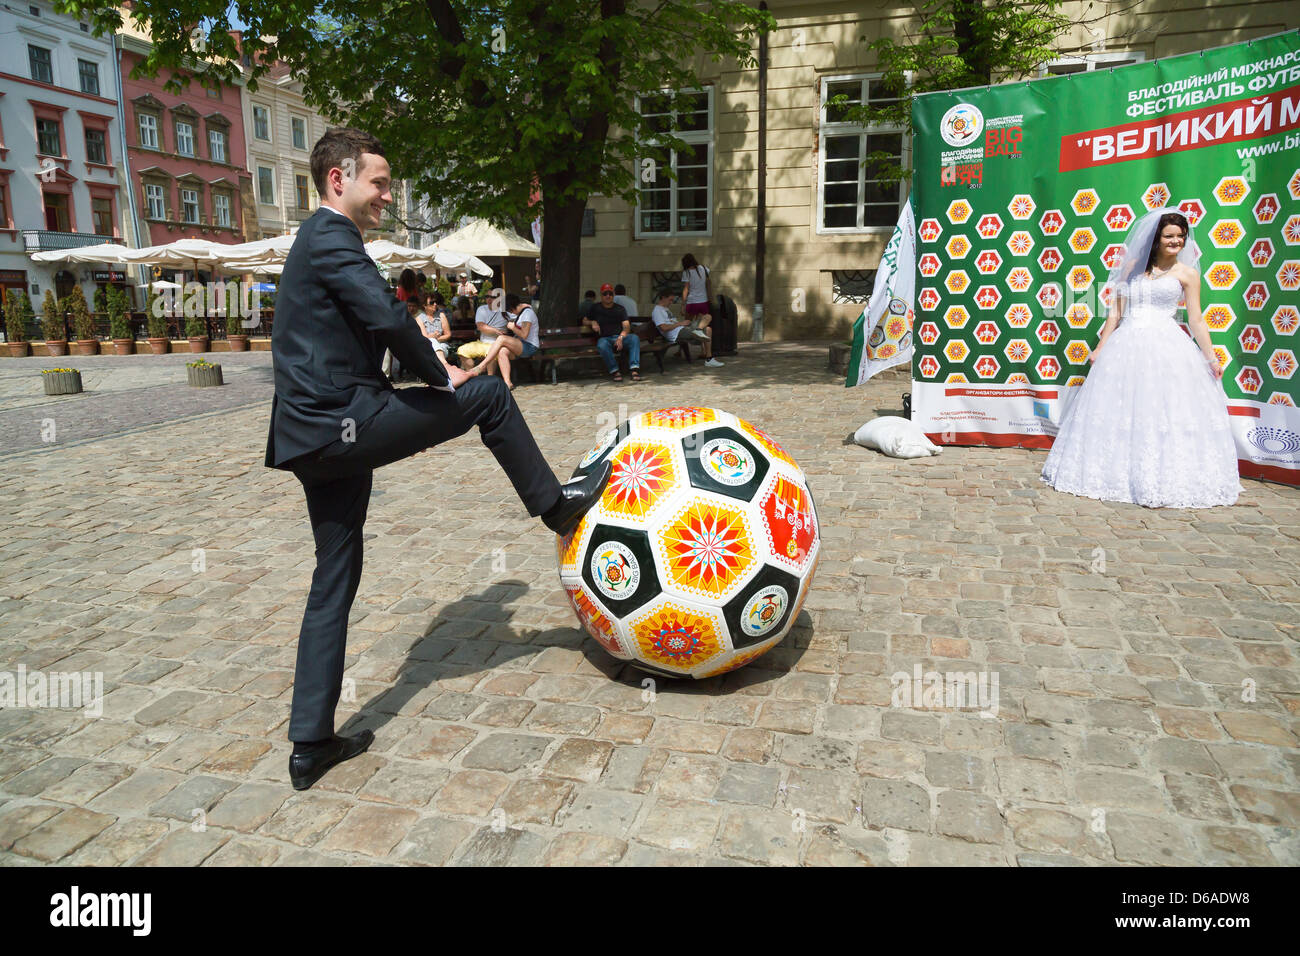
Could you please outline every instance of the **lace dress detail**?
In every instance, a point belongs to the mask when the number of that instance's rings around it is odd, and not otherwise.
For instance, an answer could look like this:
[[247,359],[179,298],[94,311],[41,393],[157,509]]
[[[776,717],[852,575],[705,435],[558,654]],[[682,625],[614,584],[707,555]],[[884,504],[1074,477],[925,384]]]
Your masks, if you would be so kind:
[[1042,472],[1042,479],[1060,491],[1099,499],[1134,503],[1152,507],[1198,508],[1234,504],[1240,491],[1236,450],[1228,419],[1225,396],[1198,347],[1174,319],[1183,289],[1177,278],[1168,274],[1155,279],[1143,277],[1133,283],[1124,314],[1066,412]]

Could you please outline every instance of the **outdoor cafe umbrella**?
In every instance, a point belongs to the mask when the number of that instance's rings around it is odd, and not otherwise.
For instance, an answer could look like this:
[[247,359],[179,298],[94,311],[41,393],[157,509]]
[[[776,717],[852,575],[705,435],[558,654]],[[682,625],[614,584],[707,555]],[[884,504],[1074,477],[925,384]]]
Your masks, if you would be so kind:
[[83,264],[92,263],[122,263],[128,261],[123,256],[134,251],[125,246],[115,243],[102,243],[72,248],[32,253],[31,260],[38,262]]

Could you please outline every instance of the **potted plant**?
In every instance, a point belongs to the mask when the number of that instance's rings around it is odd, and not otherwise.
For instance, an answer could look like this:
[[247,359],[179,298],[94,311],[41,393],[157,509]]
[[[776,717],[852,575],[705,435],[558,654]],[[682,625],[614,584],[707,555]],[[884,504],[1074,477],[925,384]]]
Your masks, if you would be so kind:
[[125,294],[115,286],[109,286],[106,298],[106,306],[109,319],[110,331],[116,354],[121,355],[134,354],[134,337],[129,319]]
[[42,305],[42,328],[45,339],[46,349],[49,355],[56,357],[66,355],[68,346],[63,312],[56,301],[52,291],[47,289],[45,293]]
[[7,291],[4,297],[3,311],[8,353],[11,357],[26,357],[29,353],[29,344],[26,339],[26,318],[23,312],[21,300],[22,293],[17,291]]
[[66,300],[66,310],[70,313],[75,337],[73,344],[73,354],[86,356],[98,354],[98,342],[95,323],[80,285],[74,285]]
[[241,289],[241,293],[234,297],[239,305],[233,314],[228,315],[223,312],[217,320],[227,331],[227,339],[231,352],[243,352],[248,350],[250,337],[243,325],[243,315],[245,304],[241,286],[233,286]]
[[42,369],[42,376],[45,394],[50,395],[74,394],[83,392],[81,376],[78,370],[69,368]]
[[168,350],[170,341],[168,335],[166,308],[166,300],[158,290],[152,290],[149,295],[146,314],[147,338],[152,354],[166,354]]
[[222,374],[222,367],[218,364],[211,363],[203,359],[187,363],[187,382],[190,386],[203,387],[220,386],[224,384]]
[[205,304],[200,290],[194,294],[186,297],[184,304],[186,333],[191,353],[200,353],[207,352],[210,343],[205,314]]

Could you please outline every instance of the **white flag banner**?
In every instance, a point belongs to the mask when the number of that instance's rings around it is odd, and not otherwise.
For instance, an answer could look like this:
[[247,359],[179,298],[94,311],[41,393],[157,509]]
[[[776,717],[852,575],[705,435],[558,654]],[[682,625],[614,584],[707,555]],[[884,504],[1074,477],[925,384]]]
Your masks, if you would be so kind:
[[916,235],[910,200],[902,209],[894,232],[884,251],[875,278],[871,298],[854,324],[852,346],[845,385],[849,387],[862,384],[880,371],[911,360],[913,351],[913,334],[916,257]]

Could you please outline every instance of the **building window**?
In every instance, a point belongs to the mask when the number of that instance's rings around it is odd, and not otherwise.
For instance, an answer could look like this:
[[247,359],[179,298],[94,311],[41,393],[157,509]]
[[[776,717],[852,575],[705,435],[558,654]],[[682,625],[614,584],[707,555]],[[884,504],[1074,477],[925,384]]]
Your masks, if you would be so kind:
[[214,221],[217,226],[228,227],[231,225],[231,201],[228,195],[221,193],[214,193],[213,197],[214,205]]
[[88,94],[98,96],[100,92],[98,65],[91,61],[80,59],[78,61],[81,92]]
[[105,131],[101,129],[87,129],[85,135],[87,162],[107,165],[107,157]]
[[69,196],[65,194],[44,194],[44,205],[47,229],[53,231],[70,232],[71,228],[69,212]]
[[208,132],[210,157],[213,161],[226,163],[226,137],[224,131],[210,129]]
[[266,107],[253,105],[254,138],[267,142],[271,142],[269,116],[269,111]]
[[37,143],[38,152],[45,155],[62,156],[59,121],[46,118],[36,118]]
[[138,120],[140,139],[140,146],[151,149],[159,149],[158,132],[158,121],[156,116],[148,113],[138,113]]
[[275,206],[274,173],[271,168],[263,166],[257,166],[259,203]]
[[176,124],[176,141],[178,154],[191,157],[195,155],[194,150],[194,144],[193,127],[191,123],[178,121]]
[[114,235],[113,225],[112,202],[108,198],[92,197],[91,205],[94,233],[101,235]]
[[299,117],[291,117],[291,123],[293,148],[301,150],[307,150],[306,131],[306,123],[304,119]]
[[145,190],[147,209],[147,218],[154,220],[162,220],[166,218],[163,186],[156,184],[145,184]]
[[[636,224],[636,236],[668,236],[686,234],[708,234],[711,230],[713,137],[712,118],[712,93],[710,89],[682,92],[675,99],[670,91],[638,97],[638,109],[650,126],[650,138],[643,143],[638,160],[639,195]],[[688,144],[680,152],[655,143],[654,132],[671,132]]]
[[[877,124],[866,126],[849,122],[846,117],[849,109],[865,104],[878,107],[898,100],[884,89],[880,76],[853,77],[825,78],[822,83],[819,153],[820,178],[818,232],[831,233],[891,227],[896,223],[903,194],[900,183],[883,181],[880,164],[866,160],[873,153],[887,154],[887,163],[904,166],[904,146],[902,128]],[[831,106],[827,100],[840,95],[846,96],[847,106]]]
[[307,175],[295,174],[295,187],[297,206],[298,210],[309,210],[309,203],[308,180]]
[[182,205],[182,221],[187,223],[196,224],[199,220],[199,195],[197,190],[188,188],[181,188],[180,193]]
[[30,73],[33,80],[49,84],[53,84],[51,51],[49,49],[28,44]]
[[1123,66],[1143,61],[1146,55],[1141,52],[1117,51],[1102,53],[1092,53],[1074,57],[1066,57],[1042,65],[1039,69],[1039,76],[1065,75]]

